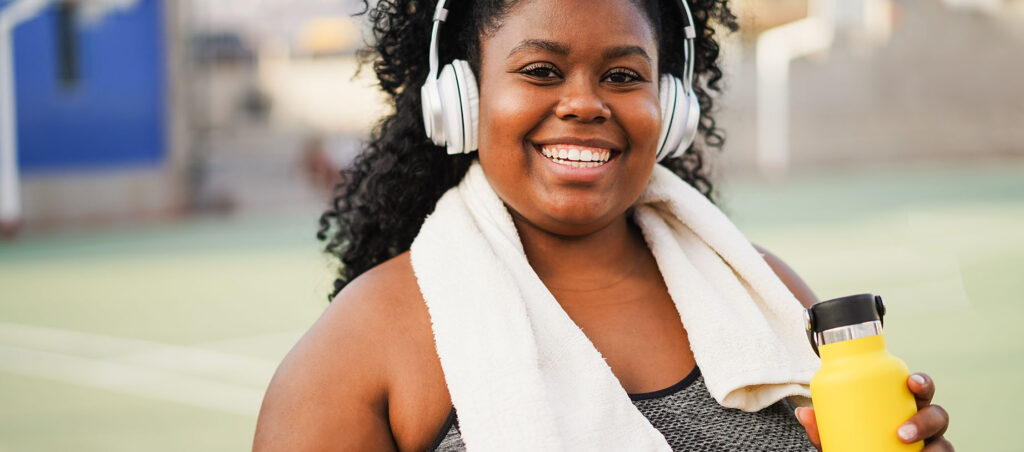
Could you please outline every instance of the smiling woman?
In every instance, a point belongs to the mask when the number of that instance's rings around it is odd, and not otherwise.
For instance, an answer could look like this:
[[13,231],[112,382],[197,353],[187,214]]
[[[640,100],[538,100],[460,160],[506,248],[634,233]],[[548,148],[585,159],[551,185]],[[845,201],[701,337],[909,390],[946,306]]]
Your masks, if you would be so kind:
[[[370,12],[377,40],[372,57],[382,88],[391,95],[396,106],[345,180],[331,209],[321,217],[321,237],[341,263],[333,303],[282,363],[266,395],[256,434],[255,450],[813,450],[817,441],[812,410],[796,419],[789,403],[806,401],[808,381],[817,363],[799,328],[802,306],[815,302],[812,294],[781,261],[751,245],[707,198],[712,186],[703,173],[701,146],[722,144],[708,113],[719,76],[712,20],[734,29],[735,21],[724,1],[700,1],[690,6],[674,0],[541,0],[456,2],[445,6],[409,0],[379,2]],[[909,442],[930,436],[938,448],[945,424],[928,405],[933,387],[924,379],[909,388],[921,396],[922,412],[910,423],[919,428]]]

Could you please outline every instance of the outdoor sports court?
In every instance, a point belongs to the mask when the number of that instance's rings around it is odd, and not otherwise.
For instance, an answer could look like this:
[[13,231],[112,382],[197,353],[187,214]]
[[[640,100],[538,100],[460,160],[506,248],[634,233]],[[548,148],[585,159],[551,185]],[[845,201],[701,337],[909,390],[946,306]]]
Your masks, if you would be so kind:
[[[93,451],[248,450],[261,397],[276,364],[324,307],[333,276],[314,239],[317,211],[306,207],[271,217],[208,219],[101,232],[31,236],[0,245],[0,451],[74,450]],[[722,206],[753,240],[787,260],[823,299],[865,291],[883,294],[888,302],[887,337],[891,351],[937,380],[937,402],[954,413],[949,438],[960,450],[1019,450],[1011,434],[1017,423],[1015,407],[1024,401],[1024,341],[1019,334],[1024,302],[1024,160],[987,161],[822,171],[792,176],[784,181],[726,180],[720,183]]]

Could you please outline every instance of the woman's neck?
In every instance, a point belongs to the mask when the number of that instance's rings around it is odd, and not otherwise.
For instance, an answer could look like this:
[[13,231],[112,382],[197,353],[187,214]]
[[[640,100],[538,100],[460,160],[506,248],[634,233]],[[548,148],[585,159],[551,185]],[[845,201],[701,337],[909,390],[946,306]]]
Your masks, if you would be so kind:
[[629,215],[625,213],[603,228],[590,234],[572,237],[557,235],[540,229],[513,214],[513,218],[529,262],[542,281],[552,290],[585,291],[604,289],[617,284],[633,274],[637,265],[649,254],[641,232],[629,219]]

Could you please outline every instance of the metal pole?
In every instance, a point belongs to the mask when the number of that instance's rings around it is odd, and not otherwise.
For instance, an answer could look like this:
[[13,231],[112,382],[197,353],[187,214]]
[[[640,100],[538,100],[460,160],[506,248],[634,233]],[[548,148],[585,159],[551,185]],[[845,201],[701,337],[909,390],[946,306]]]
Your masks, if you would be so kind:
[[52,0],[16,0],[0,11],[0,229],[13,228],[21,221],[21,208],[20,185],[17,154],[17,120],[16,113],[15,70],[13,55],[13,32],[18,25],[34,17],[46,7]]
[[764,31],[759,35],[756,46],[757,114],[757,160],[759,170],[765,174],[780,174],[785,172],[789,165],[789,126],[788,89],[789,67],[791,60],[826,50],[831,46],[835,31],[833,15],[835,0],[818,0],[810,2],[809,17]]

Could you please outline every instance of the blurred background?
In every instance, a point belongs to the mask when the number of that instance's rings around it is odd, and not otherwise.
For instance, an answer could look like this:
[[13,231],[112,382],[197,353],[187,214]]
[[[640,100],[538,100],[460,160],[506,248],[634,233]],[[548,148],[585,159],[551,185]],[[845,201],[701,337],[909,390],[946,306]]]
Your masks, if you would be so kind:
[[[343,0],[0,0],[0,331],[0,450],[248,450],[261,397],[277,363],[325,307],[334,271],[315,239],[316,221],[339,169],[350,163],[377,119],[389,111],[368,68],[359,73],[356,52],[366,38],[360,1]],[[892,351],[937,380],[939,402],[954,418],[948,435],[961,450],[1024,450],[1012,437],[1024,368],[1024,341],[1015,333],[1024,309],[1024,36],[1024,0],[744,0],[733,2],[743,28],[722,38],[725,76],[716,118],[728,134],[724,151],[711,157],[720,206],[758,243],[787,260],[823,299],[867,291],[884,294],[888,302],[887,337]]]

